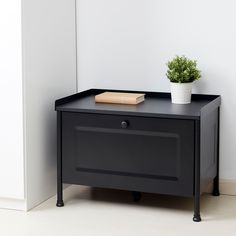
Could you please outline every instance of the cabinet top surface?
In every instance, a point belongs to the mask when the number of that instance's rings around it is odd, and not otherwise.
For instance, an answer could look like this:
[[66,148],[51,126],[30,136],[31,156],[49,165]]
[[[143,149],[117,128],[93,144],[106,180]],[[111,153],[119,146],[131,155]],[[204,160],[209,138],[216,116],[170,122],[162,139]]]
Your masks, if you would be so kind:
[[171,118],[194,119],[199,119],[202,114],[207,111],[217,109],[220,105],[221,99],[219,95],[200,95],[196,94],[192,95],[192,102],[189,104],[180,105],[171,103],[171,95],[168,93],[151,92],[139,91],[121,91],[124,92],[138,92],[145,93],[145,101],[139,104],[135,105],[110,104],[100,103],[95,103],[95,95],[96,95],[105,91],[113,91],[122,92],[119,90],[111,90],[91,89],[57,100],[56,103],[56,111],[73,112],[77,112],[94,113],[105,114],[128,115],[142,116],[159,117]]

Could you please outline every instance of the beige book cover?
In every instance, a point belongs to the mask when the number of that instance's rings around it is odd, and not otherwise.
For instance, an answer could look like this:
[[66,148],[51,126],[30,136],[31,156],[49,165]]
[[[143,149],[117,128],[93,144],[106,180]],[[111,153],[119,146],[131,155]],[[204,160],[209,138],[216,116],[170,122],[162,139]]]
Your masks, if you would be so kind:
[[105,92],[95,96],[95,101],[98,103],[109,103],[126,104],[138,104],[144,101],[144,98],[145,94],[137,93],[133,93],[109,92]]

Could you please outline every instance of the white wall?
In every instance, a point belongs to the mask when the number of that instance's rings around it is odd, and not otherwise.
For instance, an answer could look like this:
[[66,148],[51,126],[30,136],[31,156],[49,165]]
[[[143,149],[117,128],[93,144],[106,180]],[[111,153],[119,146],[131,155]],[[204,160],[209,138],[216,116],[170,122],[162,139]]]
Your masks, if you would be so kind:
[[1,107],[0,128],[0,207],[23,210],[30,209],[56,193],[56,113],[54,109],[55,100],[76,92],[76,37],[75,0],[11,0],[0,2],[0,103]]
[[[23,108],[22,99],[22,67],[21,44],[21,3],[17,0],[9,0],[7,1],[0,1],[0,110],[0,142],[0,202],[3,202],[2,198],[20,199],[24,199],[24,181],[23,177],[24,173],[23,164],[23,115],[22,106]],[[5,200],[4,199],[4,204],[8,205]]]
[[56,193],[56,113],[54,109],[54,103],[56,99],[74,93],[76,89],[76,47],[75,0],[11,0],[0,2],[0,103],[1,107],[0,128],[0,207],[25,210],[33,207]]
[[78,89],[81,90],[92,87],[103,88],[130,89],[160,91],[169,91],[169,85],[165,75],[166,69],[166,62],[177,54],[183,54],[193,59],[197,59],[202,73],[202,79],[195,84],[194,92],[201,93],[222,94],[221,127],[220,173],[222,179],[231,179],[236,180],[236,127],[235,123],[236,111],[236,71],[235,67],[236,43],[236,16],[235,12],[236,6],[235,0],[159,0],[78,0],[77,6],[78,56]]
[[22,0],[23,18],[23,34],[24,88],[25,139],[26,187],[27,208],[28,210],[56,193],[56,113],[54,109],[54,103],[56,99],[72,94],[76,92],[76,50],[75,17],[75,0]]

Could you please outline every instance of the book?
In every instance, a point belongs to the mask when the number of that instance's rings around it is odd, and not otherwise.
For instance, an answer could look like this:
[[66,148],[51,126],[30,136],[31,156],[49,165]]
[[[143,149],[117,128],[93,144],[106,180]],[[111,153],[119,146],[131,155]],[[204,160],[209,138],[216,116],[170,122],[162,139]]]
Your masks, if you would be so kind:
[[135,105],[140,103],[144,101],[145,94],[137,93],[133,93],[115,92],[105,92],[95,96],[95,102],[100,103],[108,103],[125,104],[131,104]]

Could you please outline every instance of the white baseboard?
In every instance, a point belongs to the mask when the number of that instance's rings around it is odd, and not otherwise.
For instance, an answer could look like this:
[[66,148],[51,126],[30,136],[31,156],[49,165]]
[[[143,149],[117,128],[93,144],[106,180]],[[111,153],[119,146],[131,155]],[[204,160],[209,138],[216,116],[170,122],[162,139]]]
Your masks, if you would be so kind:
[[224,179],[220,179],[219,183],[220,187],[219,185],[220,192],[221,194],[230,195],[236,196],[236,180]]
[[[28,200],[28,204],[25,198],[25,200],[21,199],[17,199],[3,198],[0,197],[0,209],[18,210],[23,211],[29,211],[35,207],[41,204],[46,201],[50,198],[55,196],[55,193],[50,194],[52,195],[45,196],[37,201],[31,202],[31,205]],[[71,185],[67,184],[64,184],[63,187],[63,189],[65,189]],[[56,205],[56,199],[55,201],[55,207]]]
[[[37,199],[33,199],[35,200],[33,202],[28,200],[26,206],[26,211],[29,211],[34,208],[42,204],[42,203],[55,196],[56,192],[56,190],[54,191],[50,194],[45,195],[47,196],[42,196]],[[71,185],[69,184],[63,184],[63,188],[64,190]],[[55,202],[55,207],[56,205],[56,200]]]
[[0,198],[0,208],[5,209],[17,210],[26,211],[26,201],[24,200],[16,199]]
[[[219,182],[219,186],[220,194],[227,195],[229,195],[236,196],[236,180],[226,179],[220,179]],[[211,193],[213,189],[213,184],[211,184],[208,188],[206,192],[209,193]]]

